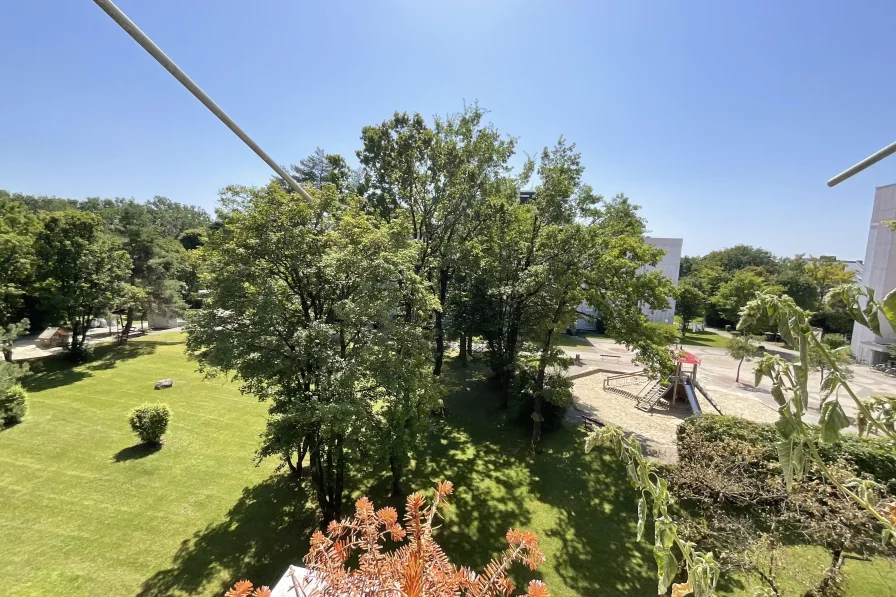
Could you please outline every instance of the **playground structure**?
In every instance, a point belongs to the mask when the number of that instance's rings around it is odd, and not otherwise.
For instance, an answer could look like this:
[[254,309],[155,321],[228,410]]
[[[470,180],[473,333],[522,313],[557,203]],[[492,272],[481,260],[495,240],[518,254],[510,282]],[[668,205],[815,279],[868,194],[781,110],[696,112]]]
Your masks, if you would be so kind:
[[[697,392],[721,415],[720,409],[697,379],[697,369],[702,361],[690,352],[679,349],[674,373],[665,379],[653,380],[648,376],[645,370],[610,376],[604,379],[603,386],[605,391],[623,394],[636,400],[636,408],[648,412],[662,404],[667,409],[676,407],[679,397],[686,398],[691,409],[696,414],[702,414],[700,403],[697,398]],[[642,386],[635,394],[627,389],[638,385]],[[692,365],[691,370],[685,370],[685,365]]]

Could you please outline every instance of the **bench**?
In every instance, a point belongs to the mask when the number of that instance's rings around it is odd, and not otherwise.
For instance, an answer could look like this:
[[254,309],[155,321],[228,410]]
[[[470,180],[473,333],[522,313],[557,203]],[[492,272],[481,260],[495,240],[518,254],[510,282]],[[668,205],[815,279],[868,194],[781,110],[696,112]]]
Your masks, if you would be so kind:
[[601,361],[604,361],[606,358],[615,359],[618,361],[622,358],[621,357],[620,355],[601,354],[600,357]]

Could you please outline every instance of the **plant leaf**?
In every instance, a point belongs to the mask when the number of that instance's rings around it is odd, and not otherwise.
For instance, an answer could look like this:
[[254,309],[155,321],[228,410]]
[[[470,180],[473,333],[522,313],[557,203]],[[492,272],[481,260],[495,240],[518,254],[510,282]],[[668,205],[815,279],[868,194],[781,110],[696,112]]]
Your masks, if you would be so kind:
[[821,433],[821,441],[824,443],[833,443],[839,439],[841,430],[849,426],[850,422],[842,408],[841,404],[837,400],[828,402],[823,405],[820,421]]

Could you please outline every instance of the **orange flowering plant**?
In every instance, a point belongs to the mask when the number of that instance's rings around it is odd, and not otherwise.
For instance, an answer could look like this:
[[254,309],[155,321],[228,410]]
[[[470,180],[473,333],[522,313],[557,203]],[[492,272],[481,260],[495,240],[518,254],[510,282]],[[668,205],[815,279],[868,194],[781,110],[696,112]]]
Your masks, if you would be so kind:
[[[518,561],[533,570],[545,560],[534,532],[510,529],[505,536],[509,546],[480,573],[452,564],[432,535],[434,523],[447,499],[453,492],[452,482],[444,481],[439,483],[433,499],[428,501],[420,491],[408,496],[402,525],[396,510],[390,507],[375,509],[373,503],[365,496],[356,501],[354,516],[329,523],[326,533],[318,531],[311,537],[310,550],[303,560],[310,573],[300,580],[293,574],[290,596],[303,597],[510,597],[515,589],[508,576],[509,566]],[[240,581],[227,593],[225,597],[269,597],[271,591],[266,587],[255,588],[247,581]],[[551,597],[546,585],[539,580],[531,580],[524,595],[528,597]],[[397,549],[386,552],[382,543],[387,539],[405,542]],[[347,562],[356,555],[357,567],[349,568]]]

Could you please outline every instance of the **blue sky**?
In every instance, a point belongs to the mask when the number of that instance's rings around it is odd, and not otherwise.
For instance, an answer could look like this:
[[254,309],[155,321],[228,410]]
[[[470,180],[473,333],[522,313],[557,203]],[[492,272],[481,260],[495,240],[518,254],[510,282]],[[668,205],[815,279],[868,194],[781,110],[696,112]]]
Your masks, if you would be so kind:
[[[862,259],[875,187],[896,182],[896,155],[832,190],[824,185],[828,178],[896,139],[896,83],[892,29],[896,11],[894,2],[572,2],[470,1],[301,2],[293,0],[119,0],[119,6],[279,162],[294,163],[318,146],[354,158],[361,126],[382,121],[398,109],[430,115],[458,111],[465,101],[478,100],[498,128],[519,138],[519,148],[533,153],[563,134],[583,153],[587,180],[604,196],[624,192],[641,206],[653,235],[684,237],[684,254],[697,254],[742,242],[762,246],[780,254],[810,253]],[[46,0],[42,2],[3,2],[0,16],[0,188],[36,194],[149,198],[155,194],[212,208],[224,184],[264,184],[272,173],[89,0]]]

